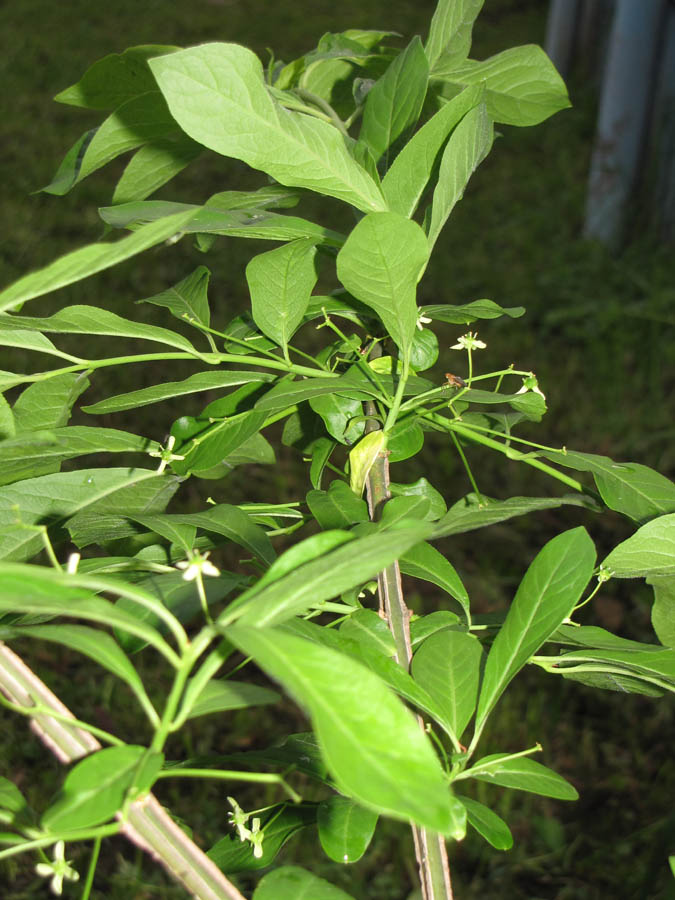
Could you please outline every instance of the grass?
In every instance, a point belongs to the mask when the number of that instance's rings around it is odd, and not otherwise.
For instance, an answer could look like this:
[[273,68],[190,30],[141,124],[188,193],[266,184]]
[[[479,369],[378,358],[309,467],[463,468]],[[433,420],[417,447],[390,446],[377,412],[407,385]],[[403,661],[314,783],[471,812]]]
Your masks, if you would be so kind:
[[[479,329],[489,348],[491,367],[513,362],[536,371],[549,403],[549,415],[531,431],[534,440],[643,462],[671,475],[675,469],[672,409],[672,249],[659,245],[648,230],[634,232],[632,243],[617,257],[579,237],[596,110],[595,90],[578,75],[569,84],[574,107],[533,130],[506,129],[448,224],[421,287],[421,302],[464,302],[481,297],[528,308],[526,320],[487,323]],[[471,836],[451,853],[459,900],[605,900],[663,900],[675,896],[665,861],[675,842],[673,740],[675,732],[672,703],[589,690],[528,669],[501,702],[484,740],[484,751],[518,749],[542,740],[545,760],[580,788],[580,802],[565,805],[480,784],[476,796],[493,804],[513,828],[516,846],[502,855]],[[385,26],[404,35],[425,34],[434,3],[383,2],[328,4],[271,5],[260,0],[202,0],[191,4],[154,0],[98,5],[24,0],[0,8],[6,47],[0,67],[9,108],[0,149],[0,283],[4,283],[101,234],[96,207],[108,203],[118,166],[94,175],[63,199],[29,192],[48,182],[67,147],[96,120],[91,114],[52,103],[50,96],[78,79],[90,63],[105,54],[146,42],[188,45],[217,39],[244,42],[263,56],[268,45],[287,60],[310,48],[323,31]],[[176,282],[199,263],[213,268],[214,317],[221,325],[246,304],[242,271],[252,249],[243,242],[223,242],[206,258],[185,241],[172,250],[162,249],[30,306],[26,312],[42,315],[67,303],[85,302],[162,324],[161,310],[131,304]],[[462,573],[477,613],[504,608],[530,559],[548,536],[580,522],[587,524],[602,556],[630,531],[620,518],[565,510],[452,539],[443,548]],[[279,860],[304,864],[362,900],[406,900],[414,887],[414,861],[405,826],[384,822],[369,853],[360,863],[344,868],[318,857],[315,838],[302,833],[283,850]],[[106,676],[93,682],[90,669],[68,652],[32,646],[21,649],[65,701],[103,727],[112,720],[117,733],[138,741],[145,735],[123,689]],[[289,702],[278,711],[251,718],[237,713],[226,732],[220,720],[201,719],[171,747],[175,756],[268,744],[276,733],[306,729],[306,722]],[[121,842],[113,842],[103,859],[93,895],[98,900],[184,897],[150,862]],[[475,32],[474,56],[482,58],[514,44],[543,41],[545,0],[488,0]],[[0,712],[0,773],[11,773],[39,805],[60,782],[62,770],[16,722]],[[226,829],[226,790],[192,783],[162,786],[160,797],[193,827],[198,840],[207,847]],[[610,584],[587,613],[588,619],[630,637],[650,641],[649,592],[639,583]],[[229,162],[209,157],[164,188],[159,197],[194,200],[255,177]],[[228,501],[296,495],[304,480],[289,451],[277,466],[217,487]],[[482,490],[495,497],[551,490],[526,468],[474,451],[469,456]],[[470,488],[451,450],[435,446],[394,478],[408,481],[427,473],[450,501]],[[29,860],[20,857],[0,869],[5,900],[37,900],[47,895]],[[153,371],[111,370],[88,402],[165,378],[161,365]],[[155,406],[143,418],[144,433],[159,440],[182,408]],[[411,606],[427,612],[442,603],[435,593],[410,582]],[[144,676],[160,693],[163,673],[141,655]],[[259,790],[236,792],[243,806],[263,805]],[[30,365],[20,355],[7,352],[0,369]],[[85,847],[72,848],[81,872],[86,864]],[[441,347],[455,342],[457,329],[442,331]],[[133,428],[116,416],[99,423]],[[200,503],[201,486],[190,493],[187,502]],[[646,221],[644,211],[634,209],[636,222]],[[104,340],[91,353],[106,352]]]

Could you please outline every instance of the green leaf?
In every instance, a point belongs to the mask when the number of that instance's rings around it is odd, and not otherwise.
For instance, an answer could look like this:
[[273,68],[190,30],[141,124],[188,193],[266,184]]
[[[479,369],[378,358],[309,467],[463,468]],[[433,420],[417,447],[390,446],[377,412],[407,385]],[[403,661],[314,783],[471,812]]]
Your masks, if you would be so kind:
[[175,544],[188,554],[195,548],[196,526],[190,524],[178,523],[172,520],[171,516],[165,515],[147,516],[135,514],[133,518],[145,528],[165,538],[171,544]]
[[150,65],[173,116],[187,134],[217,153],[240,159],[252,167],[263,171],[282,184],[308,188],[343,200],[366,212],[384,209],[384,200],[375,182],[350,156],[340,132],[324,121],[285,109],[273,100],[266,88],[261,62],[250,50],[235,44],[211,43],[153,60]]
[[82,410],[90,414],[100,414],[118,412],[137,408],[179,396],[243,384],[268,382],[274,380],[276,376],[271,374],[252,371],[225,371],[217,370],[196,373],[181,381],[162,383],[138,390],[114,396],[93,404],[83,406]]
[[180,452],[184,455],[184,459],[171,462],[173,470],[180,475],[206,470],[222,462],[261,429],[267,418],[267,412],[253,409],[225,418],[211,425],[180,448]]
[[570,615],[592,575],[596,555],[594,546],[583,526],[567,531],[550,540],[537,555],[522,579],[503,625],[495,638],[488,655],[477,709],[476,728],[480,729],[508,684],[528,660]]
[[579,505],[579,498],[576,494],[555,498],[512,497],[504,501],[499,501],[483,496],[479,498],[474,494],[469,494],[453,505],[448,512],[436,525],[433,538],[438,538],[466,532],[507,520],[513,517],[539,510],[557,508],[565,504]]
[[243,624],[261,627],[282,622],[371,579],[413,545],[428,536],[431,526],[419,520],[405,528],[382,532],[355,539],[319,558],[304,565],[259,591],[254,587],[243,595],[223,613],[219,621],[224,625],[237,619]]
[[378,314],[387,330],[402,352],[404,359],[408,356],[417,321],[416,286],[429,256],[429,244],[423,230],[413,221],[397,213],[373,213],[362,218],[352,231],[337,257],[338,278],[348,291]]
[[340,653],[291,635],[279,629],[247,628],[237,626],[227,629],[227,637],[247,655],[252,656],[266,673],[280,682],[310,713],[323,756],[339,790],[373,811],[416,822],[444,834],[452,835],[457,831],[444,774],[430,743],[411,714],[371,671]]
[[253,258],[246,267],[246,277],[251,297],[251,309],[253,318],[260,331],[278,344],[286,356],[289,340],[302,322],[313,289],[318,279],[314,261],[316,253],[315,243],[309,238],[290,242]]
[[77,83],[62,91],[54,98],[57,102],[90,109],[113,109],[139,94],[156,89],[156,82],[148,67],[148,60],[153,57],[173,52],[180,48],[168,45],[143,45],[130,48],[119,54],[111,54],[96,62],[89,68]]
[[153,141],[139,148],[127,165],[115,188],[111,203],[116,205],[145,199],[194,161],[203,151],[203,147],[183,133],[178,132]]
[[281,697],[277,692],[257,685],[229,680],[221,680],[211,679],[196,698],[189,712],[188,719],[220,712],[276,703]]
[[13,411],[17,433],[64,427],[70,419],[72,407],[77,399],[89,386],[88,375],[81,373],[65,373],[41,382],[37,382],[24,389],[14,404]]
[[566,653],[557,659],[563,675],[566,666],[582,665],[588,662],[597,662],[613,669],[618,667],[626,670],[625,674],[639,678],[643,676],[655,677],[662,681],[669,681],[675,689],[675,650],[653,645],[652,649],[639,651],[633,650],[602,650],[588,649]]
[[367,646],[371,650],[381,653],[388,657],[394,657],[396,653],[395,642],[386,622],[373,609],[358,609],[344,620],[339,629],[340,634]]
[[20,560],[26,559],[43,548],[42,538],[35,528],[20,526],[48,525],[57,524],[103,501],[110,505],[116,493],[127,487],[137,490],[139,484],[148,479],[158,479],[157,485],[163,487],[169,484],[165,476],[159,476],[153,470],[121,468],[117,469],[90,469],[47,475],[22,481],[17,484],[0,488],[0,558]]
[[671,648],[675,648],[675,584],[671,578],[660,576],[652,576],[647,579],[647,583],[654,588],[654,602],[651,615],[652,626],[657,637],[662,644]]
[[25,818],[28,811],[28,806],[26,801],[18,787],[11,781],[4,777],[0,777],[0,822],[9,825],[13,825]]
[[[62,256],[42,269],[24,276],[0,293],[0,311],[8,310],[25,302],[83,279],[115,265],[182,232],[194,214],[192,210],[173,215],[143,227],[133,234],[114,243],[94,243]],[[147,328],[151,326],[137,326]]]
[[267,867],[272,863],[283,845],[295,834],[303,828],[314,824],[316,820],[316,808],[312,805],[295,806],[285,805],[280,807],[276,806],[261,815],[261,825],[264,835],[261,857],[255,858],[251,844],[240,840],[237,834],[231,834],[223,838],[207,851],[207,856],[226,874],[255,870]]
[[[506,759],[504,754],[494,754],[478,760],[472,769],[467,770],[466,775],[479,780],[514,789],[526,791],[560,800],[578,800],[578,793],[574,787],[561,776],[549,768],[526,757]],[[481,770],[473,774],[474,769]]]
[[[94,753],[77,763],[67,776],[57,798],[42,816],[41,824],[44,829],[51,831],[67,831],[79,828],[91,828],[110,820],[123,805],[126,793],[131,786],[143,757],[147,752],[143,746],[125,745],[107,748]],[[155,775],[161,767],[161,754],[156,754]]]
[[354,898],[328,882],[297,866],[284,866],[267,874],[259,883],[253,895],[253,900],[354,900]]
[[330,859],[344,864],[356,862],[363,856],[371,841],[378,819],[377,813],[362,807],[349,798],[338,795],[333,795],[319,804],[317,812],[317,820],[319,836],[322,848]]
[[310,510],[320,527],[324,530],[339,528],[347,528],[356,523],[368,521],[368,511],[366,502],[355,494],[347,484],[339,479],[335,479],[330,485],[327,491],[319,490],[310,491],[307,495],[306,500]]
[[0,563],[0,612],[20,612],[32,615],[58,616],[62,615],[84,619],[119,629],[137,636],[163,653],[169,652],[168,647],[155,629],[145,624],[108,601],[96,596],[94,590],[115,592],[115,587],[121,586],[112,579],[108,581],[100,578],[93,580],[85,577],[71,576],[43,567],[12,563]]
[[[59,169],[53,181],[41,190],[50,194],[63,195],[86,177],[120,155],[144,144],[164,137],[177,129],[176,123],[170,114],[166,102],[155,86],[153,90],[136,96],[126,101],[100,125],[82,148],[83,152],[69,153]],[[76,146],[80,149],[80,140]]]
[[461,86],[485,84],[488,113],[493,121],[505,124],[520,126],[536,125],[560,110],[570,106],[564,82],[546,54],[539,46],[530,44],[506,50],[482,62],[468,60],[460,67],[439,65],[432,71],[432,76]]
[[363,408],[360,401],[344,397],[340,397],[335,394],[324,394],[309,398],[309,404],[313,411],[320,415],[329,434],[342,444],[351,445],[363,435],[365,424],[363,420]]
[[465,115],[480,102],[483,96],[483,90],[479,85],[465,90],[446,104],[427,122],[422,126],[400,151],[382,181],[382,190],[390,210],[408,217],[413,215],[432,173],[438,156],[450,133]]
[[0,441],[11,439],[16,435],[16,423],[13,411],[2,393],[0,393]]
[[409,484],[391,482],[389,486],[392,496],[406,496],[419,495],[425,497],[429,503],[429,511],[428,518],[433,521],[442,517],[447,510],[445,502],[442,495],[429,482],[425,477],[420,477],[417,481]]
[[320,490],[321,486],[322,477],[329,459],[337,444],[326,437],[316,439],[312,444],[311,451],[310,482],[315,490]]
[[25,317],[16,315],[0,317],[0,323],[7,321],[15,325],[42,331],[71,334],[110,335],[116,337],[129,337],[157,342],[196,355],[195,348],[184,336],[165,328],[136,322],[122,318],[116,314],[100,308],[81,305],[76,305],[64,308],[52,316],[45,318]]
[[429,74],[429,66],[419,37],[415,36],[406,48],[394,60],[368,93],[364,107],[362,124],[359,139],[368,145],[376,162],[403,132],[418,121],[426,93]]
[[383,430],[379,429],[368,433],[351,449],[349,455],[350,477],[350,488],[357,497],[361,497],[365,488],[366,481],[370,472],[378,457],[386,452],[387,446],[387,435]]
[[199,266],[195,271],[171,288],[156,295],[137,302],[148,303],[166,308],[178,319],[206,327],[210,326],[210,311],[208,301],[208,289],[210,274],[209,269],[204,266]]
[[0,443],[0,485],[6,484],[57,471],[62,461],[79,456],[93,453],[138,452],[146,453],[160,446],[143,437],[112,429],[72,426],[48,431],[26,432],[15,438]]
[[675,575],[675,512],[651,520],[644,525],[632,536],[615,547],[601,564],[611,571],[613,577],[628,578],[651,576]]
[[575,671],[574,667],[557,669],[548,672],[551,674],[558,674],[567,680],[577,682],[594,689],[607,690],[622,693],[634,693],[646,696],[659,697],[664,696],[664,689],[657,687],[649,682],[629,674],[622,674],[616,671],[609,671],[601,664],[583,664],[580,671]]
[[436,632],[446,628],[450,628],[461,625],[459,618],[456,614],[446,610],[437,610],[423,616],[412,619],[410,625],[410,636],[413,649],[428,637]]
[[415,414],[400,418],[388,434],[387,450],[389,451],[389,463],[399,462],[417,455],[423,446],[424,440],[424,432],[419,423]]
[[468,621],[470,621],[470,603],[468,594],[457,572],[451,564],[437,549],[425,542],[418,545],[405,553],[399,560],[399,565],[402,573],[433,583],[452,596],[461,606]]
[[488,807],[472,799],[462,796],[458,798],[467,811],[468,822],[489,844],[499,850],[509,850],[513,845],[513,837],[506,823]]
[[343,394],[360,399],[368,399],[369,394],[364,391],[375,394],[379,391],[368,383],[358,384],[350,374],[334,378],[322,377],[308,378],[293,382],[287,381],[282,381],[265,394],[261,399],[256,402],[256,409],[263,410],[270,413],[291,407],[305,400],[326,394]]
[[51,340],[42,334],[37,332],[8,326],[7,316],[0,316],[0,346],[13,347],[36,352],[41,352],[52,355],[58,355],[57,349]]
[[414,680],[425,689],[441,708],[455,735],[460,739],[476,708],[483,655],[481,644],[476,638],[465,632],[445,629],[436,632],[423,642],[413,657],[411,670]]
[[430,249],[434,245],[453,208],[462,197],[467,184],[471,176],[490,151],[494,135],[494,130],[484,101],[470,110],[456,127],[447,143],[441,159],[438,181],[434,192],[428,238]]
[[519,318],[526,312],[524,307],[503,308],[489,299],[480,299],[463,305],[451,305],[447,304],[435,305],[429,305],[421,307],[422,314],[435,320],[455,324],[469,324],[478,319],[495,319],[505,315],[511,318]]
[[320,557],[343,544],[354,539],[354,535],[347,531],[336,529],[315,534],[298,542],[293,545],[274,561],[264,574],[255,584],[255,589],[248,593],[251,595],[295,570],[299,567]]
[[431,68],[452,69],[467,58],[471,45],[473,24],[485,0],[439,0],[432,18],[429,35],[425,47],[425,51]]
[[648,467],[633,462],[621,463],[615,462],[608,457],[574,451],[548,451],[540,454],[557,464],[579,471],[590,471],[603,500],[609,508],[624,514],[641,524],[660,515],[675,512],[675,484],[664,476]]
[[409,519],[422,519],[427,520],[429,516],[430,505],[429,500],[422,494],[412,494],[395,497],[385,502],[381,509],[381,515],[379,527],[384,528],[396,527]]
[[411,366],[416,371],[424,371],[432,367],[437,362],[439,354],[438,338],[436,337],[435,333],[427,329],[418,330],[414,333],[411,348]]
[[124,652],[113,638],[104,631],[80,625],[38,625],[14,628],[18,634],[34,639],[40,639],[58,643],[86,656],[128,684],[137,697],[147,698],[143,682]]

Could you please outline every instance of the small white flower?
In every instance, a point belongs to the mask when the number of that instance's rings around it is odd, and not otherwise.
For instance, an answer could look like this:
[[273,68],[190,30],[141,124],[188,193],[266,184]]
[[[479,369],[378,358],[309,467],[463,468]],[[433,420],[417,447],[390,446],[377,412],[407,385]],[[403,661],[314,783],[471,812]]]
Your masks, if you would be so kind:
[[75,882],[79,880],[79,873],[71,867],[64,857],[64,852],[65,846],[64,841],[58,841],[54,846],[54,859],[53,863],[38,863],[35,868],[36,873],[41,877],[47,878],[51,878],[50,889],[56,895],[61,896],[63,891],[63,879]]
[[67,574],[73,575],[76,574],[81,557],[80,553],[75,552],[70,554],[67,561],[67,566],[66,570]]
[[424,315],[420,314],[417,319],[416,325],[419,330],[422,331],[425,324],[430,324],[432,321],[432,319]]
[[260,818],[254,818],[252,822],[252,827],[249,838],[253,846],[253,854],[256,859],[263,857],[263,849],[262,845],[264,837],[264,831],[261,830],[260,825]]
[[170,435],[167,441],[166,447],[161,447],[157,450],[148,451],[148,455],[160,459],[160,463],[157,470],[158,474],[163,473],[168,463],[174,460],[183,460],[186,456],[178,454],[173,454],[172,450],[176,443],[176,439],[174,435]]
[[214,577],[220,575],[220,570],[212,563],[208,560],[209,552],[201,554],[197,550],[193,550],[187,559],[177,563],[176,567],[183,570],[183,579],[187,581],[195,580],[199,574]]
[[251,833],[246,824],[250,814],[245,813],[234,798],[227,796],[228,801],[233,808],[233,812],[228,813],[228,818],[230,822],[236,829],[238,833],[240,841],[248,841],[251,837]]
[[545,395],[538,386],[538,382],[535,374],[532,372],[523,378],[523,385],[516,393],[521,395],[530,391],[537,393],[545,400]]
[[459,337],[456,344],[452,345],[450,349],[463,350],[485,349],[487,345],[482,341],[477,338],[477,333],[470,332]]

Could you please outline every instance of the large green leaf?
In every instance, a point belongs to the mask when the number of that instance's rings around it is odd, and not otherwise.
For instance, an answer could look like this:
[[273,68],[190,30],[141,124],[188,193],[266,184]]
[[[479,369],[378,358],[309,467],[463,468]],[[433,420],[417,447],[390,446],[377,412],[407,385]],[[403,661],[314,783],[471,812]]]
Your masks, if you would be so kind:
[[457,202],[461,199],[470,177],[491,150],[494,129],[484,101],[470,110],[456,127],[446,145],[441,160],[437,185],[434,191],[429,232],[429,245],[433,247],[444,225]]
[[431,119],[422,126],[400,151],[382,181],[382,190],[390,210],[410,218],[414,212],[431,175],[438,155],[452,130],[469,111],[481,101],[484,90],[479,86],[473,86],[463,91],[439,110]]
[[276,629],[234,627],[226,630],[228,639],[259,664],[268,675],[281,682],[310,713],[324,759],[341,792],[374,811],[415,822],[444,834],[453,835],[458,831],[444,774],[430,743],[414,717],[377,677],[362,665],[338,652]]
[[14,327],[26,328],[55,333],[101,335],[110,335],[116,337],[129,337],[161,343],[196,355],[195,348],[186,338],[179,334],[163,327],[134,322],[102,308],[80,305],[74,305],[63,309],[48,318],[27,317],[15,315],[0,317],[0,327],[5,324]]
[[671,576],[675,574],[675,512],[651,520],[641,527],[635,534],[615,547],[601,564],[608,569],[614,577],[629,578],[652,576]]
[[188,135],[216,152],[242,160],[254,168],[262,170],[283,184],[308,188],[343,200],[366,212],[385,209],[384,201],[377,185],[348,153],[343,137],[337,129],[323,121],[285,109],[273,100],[265,85],[262,64],[249,49],[233,44],[211,43],[152,60],[150,65],[174,118]]
[[313,289],[318,279],[314,261],[316,250],[315,242],[309,238],[287,243],[275,249],[254,257],[246,266],[246,276],[251,298],[251,310],[253,318],[260,331],[279,345],[286,355],[289,340],[302,321]]
[[375,387],[365,382],[359,385],[349,374],[332,378],[326,377],[308,378],[297,381],[281,381],[256,402],[256,408],[270,413],[293,406],[305,400],[326,394],[343,394],[350,397],[355,396],[359,399],[369,399],[369,393],[375,394],[380,392]]
[[380,79],[376,82],[368,93],[363,111],[363,117],[359,140],[366,143],[372,153],[373,158],[376,162],[402,133],[410,126],[414,125],[419,117],[426,93],[429,74],[429,67],[420,39],[417,35],[410,43],[394,60]]
[[453,64],[444,67],[440,62],[432,72],[432,76],[458,85],[485,84],[486,98],[490,118],[496,122],[519,126],[528,126],[537,124],[560,110],[570,106],[564,82],[543,50],[535,45],[525,45],[506,50],[482,62],[468,60],[458,67]]
[[113,204],[121,204],[145,199],[185,168],[203,152],[203,147],[180,131],[149,143],[139,148],[128,163],[116,186],[112,199]]
[[71,426],[47,431],[37,431],[24,433],[15,438],[0,442],[0,485],[7,484],[56,471],[63,460],[93,453],[147,452],[158,448],[158,444],[143,437],[112,429]]
[[335,394],[323,394],[309,399],[310,406],[322,419],[329,434],[342,444],[350,445],[360,438],[364,432],[363,408],[360,401],[339,396]]
[[417,323],[416,286],[429,255],[429,247],[426,236],[420,226],[398,213],[374,213],[363,217],[350,234],[337,259],[338,277],[347,290],[358,299],[377,312],[387,330],[405,357],[409,354],[410,346]]
[[321,878],[297,866],[284,866],[269,873],[260,881],[253,895],[253,900],[355,900],[352,896]]
[[[133,782],[146,751],[143,746],[126,745],[112,747],[97,751],[76,764],[66,777],[62,789],[56,799],[43,815],[41,822],[43,828],[53,831],[67,831],[79,828],[90,828],[103,823],[112,818],[122,806],[127,791]],[[144,773],[151,784],[161,768],[163,759],[161,754],[153,754],[154,758],[151,770]]]
[[426,538],[432,528],[429,523],[419,521],[406,527],[357,538],[317,559],[300,566],[282,578],[261,589],[254,585],[223,613],[219,622],[225,624],[238,619],[242,624],[260,627],[280,623],[371,579],[416,543]]
[[94,243],[64,255],[42,269],[24,276],[0,293],[0,311],[8,310],[24,302],[76,282],[119,263],[180,233],[194,215],[194,210],[188,210],[172,215],[143,227],[133,234],[113,243]]
[[344,864],[356,862],[362,857],[369,845],[377,823],[378,815],[371,810],[363,808],[349,798],[336,794],[321,802],[317,811],[317,820],[320,842],[325,853],[333,860]]
[[142,93],[156,89],[156,83],[148,67],[148,59],[175,51],[180,48],[170,45],[142,45],[129,48],[120,54],[111,54],[94,63],[77,83],[58,93],[54,99],[58,102],[84,108],[105,110],[116,108],[126,101]]
[[502,786],[522,790],[557,799],[570,801],[578,799],[578,794],[575,788],[561,776],[547,767],[527,757],[507,758],[502,754],[494,754],[478,760],[473,768],[466,772],[467,776]]
[[603,500],[609,508],[624,514],[641,524],[657,516],[675,512],[675,484],[663,475],[648,467],[632,462],[620,463],[604,456],[564,450],[543,452],[542,455],[559,465],[579,471],[590,471]]
[[183,459],[172,462],[172,467],[176,473],[182,475],[212,468],[222,462],[261,429],[267,418],[266,412],[254,409],[224,418],[220,421],[216,421],[180,448]]
[[277,376],[267,373],[240,370],[236,371],[208,370],[194,374],[181,381],[170,381],[111,397],[93,404],[83,406],[82,410],[88,413],[97,415],[135,409],[178,396],[244,384],[270,382]]
[[[111,503],[115,494],[126,488],[136,489],[139,484],[149,479],[158,479],[158,486],[167,486],[167,476],[159,476],[155,471],[144,469],[115,468],[109,469],[90,469],[47,475],[22,481],[17,484],[0,488],[0,558],[22,560],[40,551],[43,546],[41,536],[32,526],[39,524],[48,526],[59,523],[101,502]],[[170,478],[171,483],[175,483],[176,479]]]
[[595,548],[585,529],[579,527],[565,532],[550,540],[537,555],[521,581],[506,618],[491,647],[486,663],[476,717],[476,726],[479,730],[510,681],[530,658],[571,613],[591,577],[595,561]]
[[439,0],[432,18],[429,35],[425,48],[432,72],[438,69],[452,69],[465,60],[470,50],[473,24],[485,0]]
[[46,429],[60,428],[66,425],[70,418],[72,408],[76,400],[90,386],[86,373],[65,373],[40,382],[33,383],[23,390],[15,402],[12,409],[18,436],[22,433]]
[[460,739],[476,708],[483,655],[481,644],[476,638],[465,632],[446,629],[435,632],[423,642],[413,657],[411,671],[415,681],[425,689],[441,708],[455,735]]

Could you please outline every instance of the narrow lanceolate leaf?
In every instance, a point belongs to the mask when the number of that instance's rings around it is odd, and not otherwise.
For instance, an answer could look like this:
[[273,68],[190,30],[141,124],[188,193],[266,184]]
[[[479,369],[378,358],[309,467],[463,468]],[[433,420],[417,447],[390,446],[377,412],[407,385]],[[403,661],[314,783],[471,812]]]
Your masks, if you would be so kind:
[[337,129],[323,121],[285,109],[273,100],[265,85],[262,64],[250,50],[235,44],[215,43],[200,46],[151,61],[150,65],[174,118],[189,136],[220,154],[240,159],[254,168],[262,170],[282,184],[308,188],[343,200],[366,212],[385,209],[384,200],[375,182],[348,153],[343,137]]
[[656,679],[663,686],[664,682],[671,684],[671,690],[675,690],[675,650],[653,645],[651,649],[638,651],[632,650],[602,650],[586,649],[564,654],[558,658],[561,674],[565,675],[565,668],[579,666],[589,663],[600,663],[596,668],[600,671],[604,667],[618,674],[617,669],[623,670],[625,674],[639,678]]
[[259,591],[255,586],[235,601],[221,616],[220,623],[226,624],[237,619],[245,625],[265,626],[280,623],[371,579],[416,543],[428,536],[431,527],[429,523],[418,521],[406,528],[374,534],[355,539],[323,556],[298,568]]
[[435,584],[459,602],[468,620],[470,620],[469,605],[469,596],[456,570],[446,558],[435,548],[427,543],[421,543],[402,556],[399,562],[400,568],[403,573]]
[[[67,831],[79,828],[90,828],[103,823],[112,818],[122,806],[128,789],[132,784],[142,758],[147,751],[143,746],[123,745],[104,749],[94,753],[75,765],[66,778],[62,789],[56,800],[43,814],[41,822],[43,828],[52,831]],[[161,767],[161,758],[158,754],[155,768],[156,774]]]
[[483,655],[481,645],[476,638],[465,632],[446,629],[436,632],[425,640],[414,655],[411,669],[413,677],[431,696],[441,708],[455,735],[460,739],[476,708]]
[[393,61],[383,76],[379,79],[368,93],[364,107],[362,124],[359,139],[367,144],[376,162],[384,153],[405,130],[416,123],[421,111],[426,93],[429,74],[429,66],[420,40],[417,35],[404,50]]
[[268,675],[279,681],[310,713],[323,757],[341,792],[376,812],[412,821],[451,836],[455,831],[449,792],[443,772],[430,743],[413,716],[377,677],[362,665],[338,652],[279,630],[236,626],[226,630],[227,638],[247,655],[252,657]]
[[88,469],[70,472],[52,474],[25,480],[13,485],[0,488],[0,558],[19,560],[27,559],[44,548],[40,533],[33,526],[58,524],[98,503],[111,500],[114,494],[125,488],[135,488],[146,479],[158,479],[158,485],[166,484],[166,479],[152,470],[121,468],[117,469]]
[[146,453],[160,447],[157,443],[136,435],[112,429],[72,426],[48,431],[25,432],[14,438],[0,443],[0,485],[57,471],[62,461],[91,453],[140,452]]
[[495,122],[519,126],[529,126],[537,124],[558,111],[570,106],[565,84],[545,52],[538,45],[525,45],[506,50],[482,62],[468,60],[460,67],[439,65],[432,72],[432,76],[459,85],[485,84],[489,117]]
[[470,177],[490,151],[492,145],[494,130],[485,103],[482,102],[467,113],[454,130],[446,146],[441,159],[438,182],[434,191],[429,236],[429,244],[433,247],[442,228],[456,204],[462,197]]
[[234,371],[211,370],[197,373],[180,382],[167,382],[105,399],[96,403],[80,407],[84,412],[96,415],[118,412],[138,408],[178,396],[210,390],[257,382],[261,384],[274,380],[276,376],[266,373],[239,370]]
[[429,245],[423,230],[413,221],[397,213],[374,213],[364,217],[351,232],[337,259],[338,277],[348,291],[376,312],[405,358],[408,354],[417,323],[416,285],[429,256]]
[[135,233],[116,242],[91,244],[61,257],[45,267],[18,280],[0,293],[0,311],[8,310],[22,303],[83,279],[113,266],[146,250],[181,232],[194,214],[193,210],[170,216],[141,228]]
[[655,470],[633,462],[616,462],[606,456],[569,451],[548,451],[541,454],[557,464],[579,471],[588,471],[592,473],[599,492],[604,502],[609,508],[622,513],[642,524],[657,516],[675,512],[675,484],[670,480]]
[[485,0],[439,0],[433,16],[425,50],[432,72],[437,68],[453,68],[466,59],[471,46],[472,26]]
[[72,408],[78,397],[88,388],[90,383],[85,373],[66,373],[41,382],[33,383],[24,389],[14,404],[12,410],[16,425],[17,435],[26,432],[64,427],[69,420]]
[[579,495],[571,495],[558,498],[546,498],[512,497],[505,501],[498,501],[483,497],[480,502],[474,493],[455,503],[445,516],[436,523],[434,539],[477,529],[504,521],[516,516],[522,515],[539,510],[557,508],[566,504],[579,505]]
[[116,186],[112,199],[112,204],[120,204],[145,199],[185,168],[203,152],[203,147],[180,131],[147,144],[137,150],[126,167]]
[[466,304],[454,305],[446,304],[430,305],[421,307],[421,312],[435,321],[441,321],[453,324],[469,324],[478,319],[494,319],[505,315],[511,318],[520,318],[525,312],[525,307],[517,307],[503,308],[490,299],[480,299]]
[[595,561],[595,548],[585,529],[580,527],[565,532],[549,541],[532,562],[519,586],[504,623],[493,643],[487,659],[477,710],[476,725],[480,728],[512,678],[572,612],[591,576]]
[[302,321],[313,289],[318,278],[314,262],[317,247],[310,238],[288,243],[265,253],[255,256],[246,266],[246,276],[251,298],[251,309],[253,318],[260,331],[280,346],[286,354],[288,342]]
[[513,845],[513,837],[506,823],[488,807],[477,801],[463,796],[458,798],[467,811],[468,823],[489,843],[498,850],[509,850]]
[[358,383],[347,375],[334,378],[322,377],[304,379],[292,382],[282,381],[270,390],[260,399],[256,403],[256,409],[272,412],[294,406],[302,401],[326,394],[332,394],[345,395],[351,397],[355,396],[360,399],[369,399],[370,393],[374,395],[380,393],[378,389],[368,382]]
[[522,757],[507,759],[500,753],[479,759],[473,768],[477,771],[473,774],[473,769],[468,770],[467,775],[476,779],[506,787],[522,790],[557,799],[570,801],[578,799],[578,794],[575,788],[561,776],[547,767],[527,757]]
[[196,354],[196,350],[190,342],[183,336],[163,327],[144,324],[125,319],[105,309],[82,305],[75,305],[64,308],[52,316],[44,318],[21,316],[15,315],[0,317],[0,324],[10,324],[17,327],[56,333],[102,335],[110,335],[116,337],[129,337],[156,342],[184,351]]
[[282,866],[267,874],[259,883],[253,895],[253,900],[355,900],[352,896],[325,880],[297,866]]
[[181,475],[210,469],[223,461],[255,434],[259,432],[267,417],[264,411],[253,409],[224,419],[215,423],[180,449],[184,459],[173,462],[172,466],[175,472]]
[[643,525],[634,535],[614,548],[602,563],[615,577],[628,578],[651,576],[671,576],[675,574],[675,512],[652,520]]
[[383,178],[381,187],[390,210],[410,218],[414,213],[425,188],[430,178],[437,158],[450,133],[466,114],[481,101],[483,94],[482,86],[473,86],[464,90],[440,109],[435,115],[418,130],[397,155],[393,163]]
[[275,553],[270,540],[265,531],[253,521],[251,517],[244,511],[235,506],[228,504],[219,504],[203,512],[183,514],[163,515],[163,519],[176,524],[192,525],[202,530],[219,534],[247,549],[268,566],[275,561]]
[[204,266],[200,266],[174,286],[158,294],[137,302],[143,302],[167,308],[178,319],[208,327],[210,323],[210,312],[208,300],[208,287],[211,272]]
[[319,838],[324,851],[330,859],[344,864],[356,862],[363,856],[371,841],[378,818],[377,813],[362,807],[349,798],[335,794],[319,804],[317,815]]

